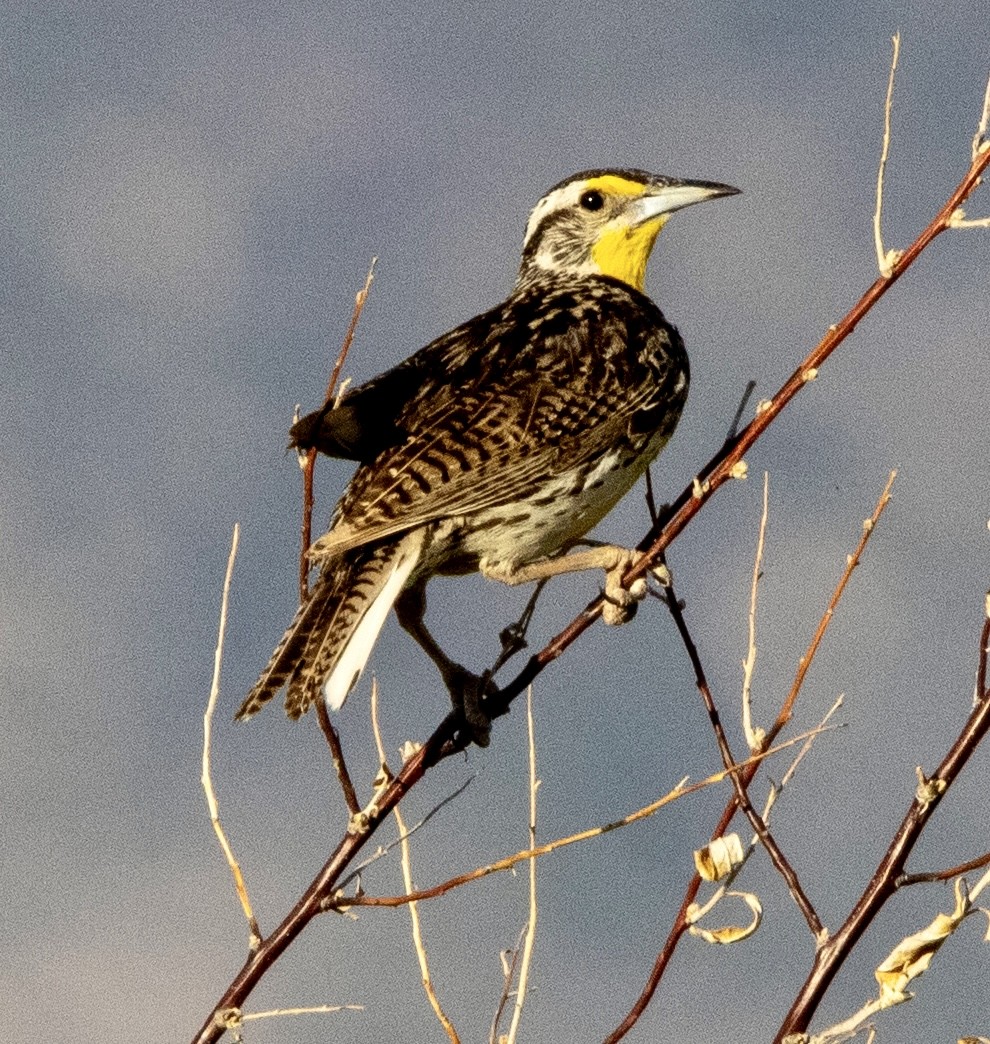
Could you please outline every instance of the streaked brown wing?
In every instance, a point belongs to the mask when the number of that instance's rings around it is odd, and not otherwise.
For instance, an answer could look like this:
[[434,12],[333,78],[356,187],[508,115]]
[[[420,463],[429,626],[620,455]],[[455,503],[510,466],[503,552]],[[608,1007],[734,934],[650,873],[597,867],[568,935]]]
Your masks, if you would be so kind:
[[[541,336],[535,349],[514,345],[511,354],[503,350],[486,354],[475,343],[470,380],[446,379],[423,388],[400,421],[408,435],[405,441],[384,451],[373,463],[359,469],[340,503],[331,529],[311,549],[318,560],[432,521],[509,503],[537,492],[543,482],[595,458],[631,435],[635,419],[669,398],[680,371],[667,352],[672,338],[665,325],[655,325],[644,336],[639,352],[630,352],[626,328],[607,329],[590,319]],[[447,343],[447,351],[456,353],[458,346]],[[636,357],[650,357],[649,367]]]

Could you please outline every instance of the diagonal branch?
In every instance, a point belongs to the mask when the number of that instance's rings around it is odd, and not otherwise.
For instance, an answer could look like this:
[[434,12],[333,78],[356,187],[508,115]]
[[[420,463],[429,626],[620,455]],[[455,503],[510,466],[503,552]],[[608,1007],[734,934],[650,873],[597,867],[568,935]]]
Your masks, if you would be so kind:
[[715,734],[721,757],[734,787],[737,807],[745,814],[778,872],[782,876],[816,940],[822,941],[827,934],[818,915],[800,883],[796,873],[770,832],[764,820],[752,805],[747,790],[747,783],[743,781],[742,771],[736,764],[710,690],[700,656],[672,587],[668,585],[665,600],[695,672],[696,685],[701,695]]
[[[834,977],[859,939],[890,897],[896,892],[906,861],[943,796],[958,776],[990,728],[990,694],[984,688],[957,738],[932,776],[922,779],[913,800],[887,851],[865,890],[844,923],[827,943],[818,949],[811,971],[774,1039],[774,1044],[782,1044],[790,1035],[804,1033]],[[981,637],[980,669],[986,671],[986,642],[990,636],[990,617],[986,617]]]

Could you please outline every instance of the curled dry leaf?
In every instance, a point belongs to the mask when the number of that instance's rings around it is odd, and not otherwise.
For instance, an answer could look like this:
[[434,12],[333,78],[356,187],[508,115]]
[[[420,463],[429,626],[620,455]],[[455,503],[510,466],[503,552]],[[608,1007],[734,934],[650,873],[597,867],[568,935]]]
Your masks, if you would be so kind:
[[933,958],[943,943],[956,929],[965,917],[973,911],[965,879],[958,878],[955,885],[955,908],[951,914],[938,914],[926,928],[903,939],[874,972],[880,987],[880,999],[883,1007],[892,1006],[910,998],[911,994],[906,991],[907,985],[929,967]]
[[694,852],[694,860],[697,871],[703,880],[712,882],[721,880],[744,861],[743,848],[738,834],[733,833],[717,838],[704,847]]
[[[752,918],[749,924],[744,926],[730,925],[715,929],[705,929],[695,924],[690,925],[689,932],[693,935],[713,944],[726,945],[744,940],[753,934],[758,928],[762,919],[762,905],[755,894],[746,892],[728,891],[724,895],[738,897],[748,906],[752,914]],[[693,913],[699,909],[696,904],[692,904],[693,910],[689,908],[687,915],[689,922]]]

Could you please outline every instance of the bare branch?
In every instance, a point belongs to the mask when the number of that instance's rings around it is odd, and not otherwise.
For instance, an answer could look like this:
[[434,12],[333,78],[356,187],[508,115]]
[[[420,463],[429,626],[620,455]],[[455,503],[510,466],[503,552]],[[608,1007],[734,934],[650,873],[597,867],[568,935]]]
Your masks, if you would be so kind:
[[990,865],[990,851],[976,858],[953,867],[942,870],[922,873],[902,874],[897,878],[895,885],[899,888],[921,883],[930,883],[947,881],[975,870]]
[[[301,527],[301,544],[299,568],[299,581],[300,603],[304,602],[308,595],[308,583],[309,571],[308,550],[312,543],[312,515],[314,504],[313,480],[318,450],[312,447],[306,454],[302,464],[303,472],[303,513]],[[355,295],[355,305],[350,322],[327,384],[324,406],[333,398],[342,369],[348,354],[373,281],[375,265],[378,259],[373,257],[362,289]]]
[[261,932],[253,911],[241,870],[224,831],[219,816],[218,803],[212,782],[211,759],[212,721],[219,695],[220,678],[233,570],[239,543],[239,525],[235,523],[223,586],[218,637],[215,653],[213,675],[207,708],[204,715],[201,781],[213,827],[226,860],[233,876],[236,891],[249,927],[249,950],[256,951],[261,942]]
[[773,864],[782,877],[816,939],[823,939],[826,933],[817,913],[807,896],[794,870],[770,832],[765,822],[752,805],[746,788],[748,781],[744,781],[735,762],[708,684],[700,656],[672,587],[667,588],[667,604],[695,672],[696,685],[701,694],[715,734],[721,757],[735,789],[737,805],[751,823]]
[[[529,859],[529,909],[523,944],[513,1015],[505,1044],[515,1044],[526,996],[534,946],[538,912],[536,890],[536,857]],[[532,698],[532,686],[527,691],[527,719],[529,782],[529,841],[531,850],[536,848],[537,791],[540,784],[536,774],[536,753]]]
[[768,500],[769,472],[764,472],[763,502],[751,584],[750,606],[748,616],[748,636],[747,655],[743,663],[742,714],[743,729],[749,751],[754,752],[761,748],[764,737],[763,731],[759,729],[754,731],[752,723],[752,710],[751,689],[757,654],[756,643],[756,613],[759,581],[762,574],[762,565],[768,516]]
[[885,170],[888,157],[891,135],[891,117],[896,67],[898,62],[900,46],[900,34],[896,32],[892,39],[893,51],[884,110],[884,131],[882,149],[877,178],[876,203],[873,222],[875,246],[879,270],[882,277],[890,278],[894,266],[901,257],[901,252],[894,250],[886,251],[882,242],[881,221],[882,204]]

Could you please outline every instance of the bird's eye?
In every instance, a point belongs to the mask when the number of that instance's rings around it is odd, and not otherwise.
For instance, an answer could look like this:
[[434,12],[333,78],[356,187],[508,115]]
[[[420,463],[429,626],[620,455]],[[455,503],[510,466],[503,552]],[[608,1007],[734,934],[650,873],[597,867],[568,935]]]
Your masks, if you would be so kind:
[[604,206],[604,198],[601,192],[594,190],[590,190],[583,193],[579,200],[581,207],[589,211],[598,211]]

